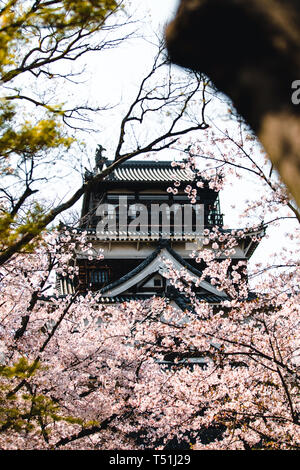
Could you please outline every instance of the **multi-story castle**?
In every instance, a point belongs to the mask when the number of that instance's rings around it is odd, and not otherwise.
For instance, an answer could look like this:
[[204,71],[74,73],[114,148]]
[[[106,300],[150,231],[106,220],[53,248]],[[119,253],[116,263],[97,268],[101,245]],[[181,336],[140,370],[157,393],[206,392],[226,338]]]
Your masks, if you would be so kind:
[[[101,292],[101,302],[106,303],[118,303],[133,299],[146,299],[155,295],[169,298],[172,304],[185,309],[185,297],[175,290],[165,275],[167,262],[172,263],[175,269],[184,269],[194,280],[196,285],[204,266],[191,258],[191,254],[201,246],[204,229],[216,226],[225,233],[219,201],[218,192],[209,187],[208,181],[198,176],[197,172],[187,168],[179,162],[175,165],[168,161],[131,160],[122,164],[110,174],[95,188],[84,196],[79,230],[86,231],[96,253],[103,249],[104,259],[100,261],[90,260],[86,253],[78,253],[79,276],[75,282],[75,286],[82,292],[93,291]],[[262,233],[260,229],[257,233],[249,232],[239,240],[232,256],[232,266],[242,260],[246,261],[250,258],[257,246]],[[225,294],[219,291],[207,280],[202,280],[195,290],[197,297],[213,304],[217,304],[225,298]],[[101,150],[96,155],[96,173],[113,163],[102,157]],[[60,294],[71,293],[74,289],[74,284],[65,279],[60,279]],[[191,202],[186,186],[197,189],[197,194]]]

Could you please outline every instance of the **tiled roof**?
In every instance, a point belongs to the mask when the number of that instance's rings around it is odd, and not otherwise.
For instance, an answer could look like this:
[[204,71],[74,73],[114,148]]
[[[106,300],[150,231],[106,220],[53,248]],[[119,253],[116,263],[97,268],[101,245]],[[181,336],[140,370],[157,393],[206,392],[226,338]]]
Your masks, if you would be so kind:
[[195,231],[187,232],[187,231],[183,233],[178,231],[166,231],[164,232],[160,231],[154,232],[150,229],[147,231],[135,232],[116,230],[106,231],[102,233],[97,233],[97,230],[92,228],[85,229],[81,229],[81,231],[86,231],[88,236],[89,240],[114,241],[120,241],[124,240],[129,241],[159,241],[162,239],[166,239],[182,241],[189,241],[193,242],[197,239],[200,239],[203,235],[203,231]]
[[[154,297],[161,297],[161,294],[158,293],[154,295],[152,294],[130,294],[112,297],[108,297],[104,296],[98,298],[98,302],[102,304],[116,304],[125,302],[136,301],[141,301],[148,300]],[[219,303],[225,300],[223,297],[214,295],[208,292],[207,293],[197,294],[196,295],[197,300],[206,302],[211,303]],[[192,307],[190,303],[190,300],[179,293],[177,295],[172,297],[172,298],[182,310],[189,309],[187,310],[192,310]],[[58,296],[53,295],[51,296],[41,296],[39,299],[42,301],[51,301],[52,299],[63,298],[71,294],[71,292],[66,293],[58,292]],[[248,296],[247,301],[251,301],[258,298],[258,294],[253,292],[249,292]],[[164,299],[169,297],[164,295]],[[85,293],[80,295],[86,295]],[[72,294],[74,294],[73,290]]]
[[[98,299],[98,302],[102,304],[116,304],[125,302],[136,301],[143,301],[148,300],[154,297],[161,297],[161,294],[155,294],[148,295],[144,294],[137,295],[139,294],[126,295],[122,296],[108,297],[103,296]],[[221,295],[220,297],[212,295],[209,293],[205,294],[197,295],[197,299],[211,303],[218,304],[225,300]],[[187,301],[183,300],[179,294],[174,299],[175,303],[183,310],[190,310],[192,309]],[[164,298],[168,299],[168,296],[164,296]]]
[[[192,182],[195,178],[195,172],[189,169],[183,168],[180,166],[172,166],[170,161],[163,162],[147,161],[131,161],[124,163],[113,171],[106,179],[107,181],[124,182],[168,182],[172,182],[176,181],[181,182]],[[112,162],[107,160],[106,165],[109,166]]]

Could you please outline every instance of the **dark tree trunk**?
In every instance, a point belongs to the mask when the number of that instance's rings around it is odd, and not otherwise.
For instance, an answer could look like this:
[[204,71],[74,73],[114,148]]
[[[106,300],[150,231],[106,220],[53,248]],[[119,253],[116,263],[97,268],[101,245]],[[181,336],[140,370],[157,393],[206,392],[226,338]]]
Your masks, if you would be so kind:
[[[300,2],[296,0],[182,0],[175,18],[166,28],[166,38],[170,59],[179,65],[205,73],[214,83],[218,89],[227,94],[232,100],[237,110],[245,119],[257,135],[282,179],[300,207],[300,103],[300,92],[292,88],[293,81],[300,80]],[[293,86],[300,88],[300,83]]]

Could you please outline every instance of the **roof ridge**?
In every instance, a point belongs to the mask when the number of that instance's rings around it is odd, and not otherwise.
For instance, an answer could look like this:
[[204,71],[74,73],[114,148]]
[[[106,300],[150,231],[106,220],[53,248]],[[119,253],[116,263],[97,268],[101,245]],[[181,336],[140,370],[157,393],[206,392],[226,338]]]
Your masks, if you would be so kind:
[[[171,183],[175,181],[189,183],[199,178],[198,171],[195,169],[182,167],[183,161],[178,162],[174,165],[172,160],[164,161],[133,160],[129,161],[126,161],[122,163],[111,172],[105,179],[106,181],[119,182],[125,181],[130,182],[154,182]],[[109,166],[114,162],[107,159],[106,164]]]
[[[177,163],[179,165],[185,163],[185,161],[181,160],[182,161],[166,160],[159,160],[161,161],[153,160],[127,160],[124,162],[120,163],[119,167],[130,166],[154,166],[158,167],[161,166],[165,166],[175,168],[177,167]],[[107,160],[106,163],[108,165],[112,164],[115,160]],[[176,164],[176,166],[171,165],[174,161]],[[191,171],[193,171],[192,168]]]

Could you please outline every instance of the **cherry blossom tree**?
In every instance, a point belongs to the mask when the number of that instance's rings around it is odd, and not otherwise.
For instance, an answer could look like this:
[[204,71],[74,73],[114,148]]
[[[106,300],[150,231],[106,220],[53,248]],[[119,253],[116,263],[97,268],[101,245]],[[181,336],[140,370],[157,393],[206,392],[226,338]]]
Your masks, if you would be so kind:
[[1,449],[123,449],[168,448],[175,439],[179,446],[189,446],[196,449],[299,449],[299,269],[297,261],[284,272],[270,271],[257,286],[257,295],[250,297],[244,261],[230,269],[229,256],[220,261],[220,254],[234,250],[238,238],[245,236],[244,231],[223,233],[215,228],[205,233],[204,248],[193,255],[199,260],[203,259],[207,266],[202,276],[228,295],[228,299],[216,306],[198,300],[194,290],[194,282],[184,270],[178,272],[170,264],[166,271],[171,282],[189,301],[190,306],[183,313],[169,305],[166,299],[155,297],[143,302],[133,301],[119,305],[102,305],[99,295],[88,293],[85,297],[77,293],[63,298],[56,296],[51,275],[54,269],[62,276],[76,276],[75,254],[78,249],[87,251],[91,257],[95,254],[84,233],[79,237],[76,232],[52,233],[46,236],[33,253],[19,255],[1,266]]

